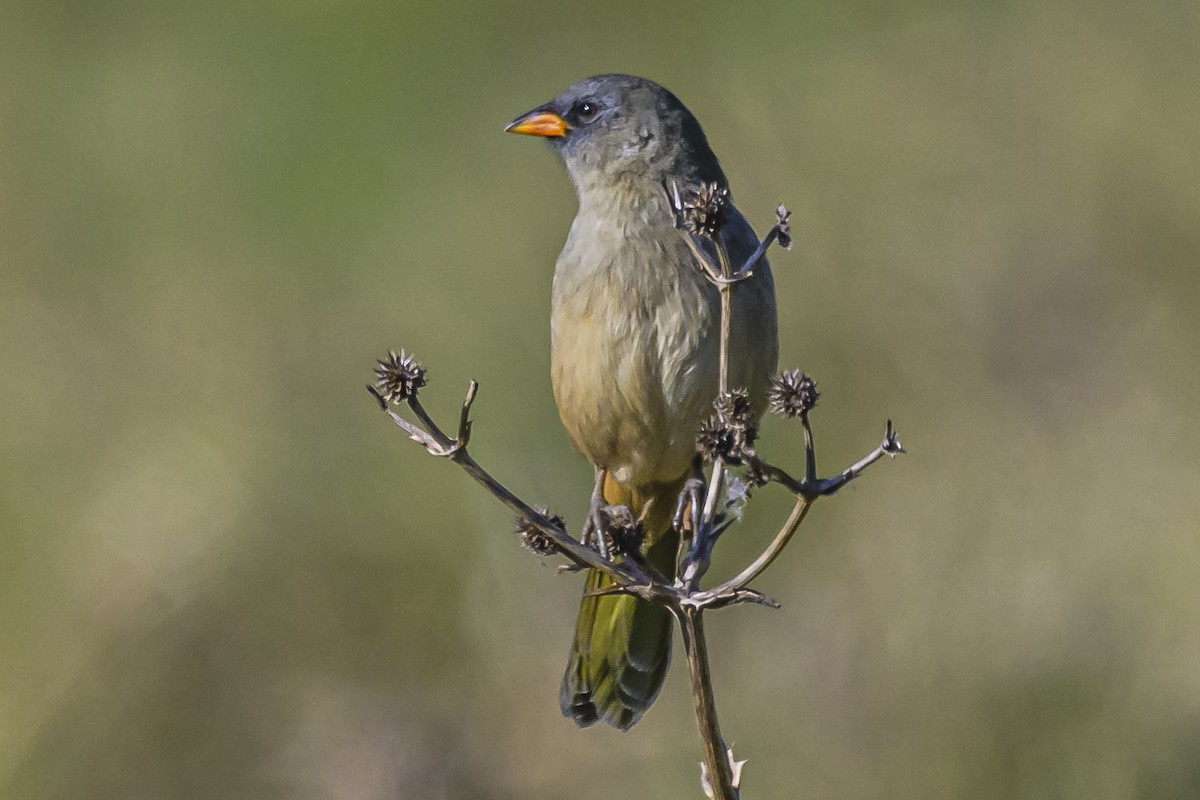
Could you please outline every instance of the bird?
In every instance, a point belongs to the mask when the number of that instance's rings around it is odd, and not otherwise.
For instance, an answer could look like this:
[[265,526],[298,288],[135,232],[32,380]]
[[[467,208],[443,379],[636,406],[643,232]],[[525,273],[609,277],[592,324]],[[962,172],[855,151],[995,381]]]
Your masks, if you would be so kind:
[[[703,274],[678,222],[670,191],[714,184],[727,191],[727,179],[697,119],[671,91],[648,79],[624,74],[602,74],[577,81],[548,102],[517,117],[504,130],[543,138],[561,157],[577,196],[579,206],[555,265],[551,296],[551,375],[554,398],[571,443],[594,467],[593,507],[625,505],[643,522],[645,559],[666,575],[674,575],[680,534],[671,527],[678,496],[687,479],[697,473],[696,432],[713,411],[719,383],[720,292]],[[560,693],[561,712],[582,728],[600,721],[625,731],[635,724],[659,695],[668,670],[673,626],[670,610],[627,595],[589,595],[612,581],[594,568],[588,575]],[[775,294],[770,266],[763,260],[750,279],[733,285],[728,385],[747,391],[755,420],[761,415],[778,352]],[[721,234],[734,267],[748,260],[760,241],[729,195]]]

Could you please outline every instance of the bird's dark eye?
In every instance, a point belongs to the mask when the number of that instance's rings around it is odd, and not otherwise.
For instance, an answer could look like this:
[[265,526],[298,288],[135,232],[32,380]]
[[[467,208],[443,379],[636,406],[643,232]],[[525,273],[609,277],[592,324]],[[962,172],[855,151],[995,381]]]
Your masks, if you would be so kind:
[[597,103],[590,101],[581,101],[576,103],[573,109],[576,117],[582,121],[586,122],[594,118],[598,110]]

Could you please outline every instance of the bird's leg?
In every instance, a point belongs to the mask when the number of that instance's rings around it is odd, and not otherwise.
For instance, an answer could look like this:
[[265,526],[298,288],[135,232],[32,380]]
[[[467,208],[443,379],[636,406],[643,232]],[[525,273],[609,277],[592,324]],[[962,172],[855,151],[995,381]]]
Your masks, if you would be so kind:
[[706,504],[706,494],[707,490],[704,472],[697,462],[696,474],[688,481],[687,485],[690,497],[690,531],[692,538],[700,530],[703,511]]
[[684,483],[679,495],[672,524],[673,528],[680,533],[676,564],[682,568],[684,554],[690,549],[691,541],[699,527],[701,511],[704,505],[705,482],[702,463],[698,458],[693,462],[693,474]]
[[593,539],[595,548],[605,559],[610,558],[605,537],[606,522],[603,513],[605,506],[603,494],[603,486],[608,471],[604,468],[596,467],[594,486],[590,501],[590,506],[581,538],[581,543],[587,546]]

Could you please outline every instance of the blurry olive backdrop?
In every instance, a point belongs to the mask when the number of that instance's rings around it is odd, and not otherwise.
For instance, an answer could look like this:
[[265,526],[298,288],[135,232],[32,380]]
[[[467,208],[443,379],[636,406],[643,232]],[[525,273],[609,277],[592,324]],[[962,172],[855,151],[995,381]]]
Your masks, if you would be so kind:
[[[776,255],[784,363],[814,373],[825,395],[815,419],[822,467],[838,470],[875,445],[891,415],[911,452],[817,507],[786,556],[759,584],[785,607],[727,609],[711,619],[716,687],[726,733],[748,763],[747,798],[1193,798],[1200,795],[1200,64],[1200,12],[1195,2],[995,2],[684,4],[321,2],[7,2],[0,9],[0,790],[4,798],[695,798],[698,746],[684,673],[674,672],[659,704],[633,732],[578,731],[558,714],[556,694],[581,582],[518,548],[507,513],[454,468],[409,444],[363,392],[376,356],[404,345],[429,367],[428,405],[450,422],[469,377],[481,380],[474,444],[478,457],[518,491],[579,523],[591,476],[559,427],[548,384],[548,281],[575,204],[564,170],[540,142],[501,134],[505,122],[587,73],[645,73],[674,89],[702,120],[746,213],[764,229],[781,199],[793,208],[797,247]],[[787,500],[767,490],[723,545],[715,574],[728,574],[766,541]],[[798,430],[771,421],[763,450],[772,458],[798,464]]]

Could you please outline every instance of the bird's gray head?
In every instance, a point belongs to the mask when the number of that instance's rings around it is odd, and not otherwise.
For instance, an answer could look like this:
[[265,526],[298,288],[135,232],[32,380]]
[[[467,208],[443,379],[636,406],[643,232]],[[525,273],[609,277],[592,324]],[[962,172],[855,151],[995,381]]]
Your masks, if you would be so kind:
[[650,80],[628,75],[612,74],[591,77],[573,84],[553,100],[518,117],[505,130],[509,132],[545,137],[563,158],[579,194],[620,185],[628,189],[659,190],[664,182],[674,181],[683,186],[709,180],[725,184],[724,175],[695,116],[669,91]]

